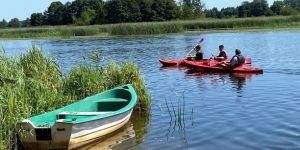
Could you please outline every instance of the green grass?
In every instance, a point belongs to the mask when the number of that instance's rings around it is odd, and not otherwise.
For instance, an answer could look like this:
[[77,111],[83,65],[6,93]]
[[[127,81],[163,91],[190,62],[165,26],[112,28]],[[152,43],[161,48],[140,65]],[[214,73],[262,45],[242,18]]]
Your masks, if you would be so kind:
[[[145,86],[144,81],[137,66],[133,63],[129,62],[118,65],[113,62],[107,65],[101,65],[101,61],[93,60],[94,64],[88,65],[88,63],[75,65],[68,74],[62,75],[60,67],[53,59],[45,55],[42,51],[35,47],[28,51],[29,52],[18,57],[7,57],[3,51],[0,55],[0,125],[0,149],[12,149],[16,147],[17,131],[14,130],[17,121],[30,116],[55,109],[80,99],[103,91],[122,84],[129,83],[133,84],[138,93],[139,99],[138,104],[135,108],[135,112],[148,111],[150,108],[150,97]],[[95,59],[101,56],[99,54],[95,54],[89,59]]]
[[251,29],[277,28],[296,27],[300,27],[300,16],[278,16],[274,17],[263,17],[241,18],[219,19],[208,19],[188,20],[184,20],[164,22],[150,22],[132,23],[110,24],[102,25],[80,26],[75,26],[71,25],[67,26],[52,26],[38,27],[22,28],[4,29],[0,29],[0,38],[45,38],[49,37],[62,38],[66,38],[80,36],[105,36],[128,35],[150,35],[157,34],[178,33],[188,31],[199,31],[222,30]]

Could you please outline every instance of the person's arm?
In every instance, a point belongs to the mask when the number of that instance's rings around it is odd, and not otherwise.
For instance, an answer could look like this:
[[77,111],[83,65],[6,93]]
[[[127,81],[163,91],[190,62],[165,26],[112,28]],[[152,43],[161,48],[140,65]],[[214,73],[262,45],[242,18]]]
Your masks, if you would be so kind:
[[237,63],[238,65],[238,58],[237,57],[233,57],[230,62],[230,67],[234,67]]
[[225,59],[225,58],[221,56],[220,58],[220,56],[216,56],[215,59],[217,60],[221,60]]
[[217,60],[221,60],[225,59],[226,53],[224,56],[224,52],[220,52],[218,56],[217,56],[213,58]]

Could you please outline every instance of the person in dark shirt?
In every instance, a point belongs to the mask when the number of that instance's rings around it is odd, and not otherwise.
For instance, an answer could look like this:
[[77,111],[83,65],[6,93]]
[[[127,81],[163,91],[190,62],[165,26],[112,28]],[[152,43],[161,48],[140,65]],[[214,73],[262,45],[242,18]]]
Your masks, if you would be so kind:
[[229,65],[230,65],[231,68],[233,68],[244,64],[245,62],[245,57],[242,55],[240,50],[238,49],[236,49],[235,52],[235,56],[233,56],[231,60]]
[[228,58],[227,57],[226,51],[224,47],[224,45],[220,45],[219,47],[219,51],[220,51],[218,56],[216,56],[212,57],[216,60],[220,61]]
[[197,45],[195,48],[196,53],[195,56],[195,60],[202,60],[203,58],[203,53],[200,45]]
[[240,50],[238,49],[235,50],[235,54],[231,59],[229,63],[228,63],[224,61],[223,61],[219,64],[222,65],[224,67],[233,68],[243,65],[245,62],[245,57],[242,55]]

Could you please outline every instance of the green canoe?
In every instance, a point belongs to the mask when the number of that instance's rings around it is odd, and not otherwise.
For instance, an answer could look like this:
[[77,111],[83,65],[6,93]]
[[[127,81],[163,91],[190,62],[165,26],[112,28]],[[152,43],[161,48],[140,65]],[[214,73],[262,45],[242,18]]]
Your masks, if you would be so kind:
[[36,150],[41,149],[45,150],[48,149],[71,149],[79,147],[98,139],[124,126],[129,120],[133,109],[137,102],[137,95],[132,85],[128,84],[97,94],[53,111],[42,114],[23,120],[17,124],[20,139],[25,149],[32,149]]

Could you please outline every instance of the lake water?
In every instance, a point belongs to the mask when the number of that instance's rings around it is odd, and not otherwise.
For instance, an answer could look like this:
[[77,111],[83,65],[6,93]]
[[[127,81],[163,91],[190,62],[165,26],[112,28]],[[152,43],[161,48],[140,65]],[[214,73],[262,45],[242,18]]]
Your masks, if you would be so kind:
[[[103,58],[103,63],[113,60],[120,62],[130,60],[138,64],[143,75],[152,98],[152,108],[149,116],[143,116],[135,115],[128,125],[107,139],[106,143],[113,143],[113,149],[145,149],[149,150],[164,149],[227,149],[300,149],[300,59],[299,55],[300,41],[300,31],[294,31],[219,33],[195,34],[181,34],[152,36],[148,37],[142,36],[124,38],[124,37],[99,38],[56,40],[0,40],[0,44],[9,55],[18,55],[25,52],[33,45],[41,47],[51,56],[55,58],[61,64],[63,72],[68,72],[72,66],[83,61],[83,57],[95,49],[101,51]],[[223,44],[231,57],[234,53],[234,49],[239,48],[245,56],[252,57],[253,65],[264,69],[264,74],[259,75],[227,74],[206,74],[192,72],[185,68],[161,68],[158,58],[179,58],[185,55],[195,44],[199,38],[204,38],[202,45],[206,57],[210,57],[212,53],[216,54],[218,50],[218,45]],[[104,147],[102,141],[90,149],[100,149]]]

